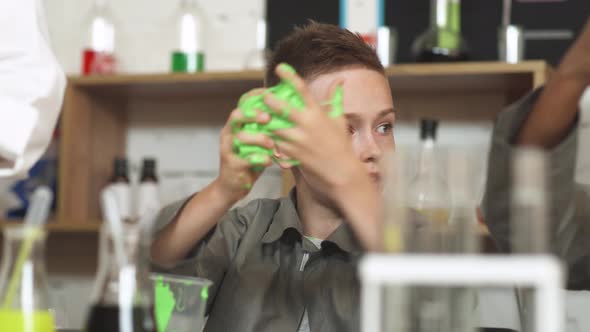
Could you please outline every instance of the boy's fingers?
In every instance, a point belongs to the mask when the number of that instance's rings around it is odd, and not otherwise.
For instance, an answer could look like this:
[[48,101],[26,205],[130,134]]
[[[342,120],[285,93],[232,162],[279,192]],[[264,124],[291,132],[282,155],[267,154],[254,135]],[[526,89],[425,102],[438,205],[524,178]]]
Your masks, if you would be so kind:
[[281,78],[286,80],[290,82],[298,92],[303,100],[305,104],[308,108],[313,108],[312,106],[316,104],[316,102],[309,90],[304,80],[296,73],[289,69],[289,67],[284,64],[279,64],[275,71],[277,75]]
[[238,104],[239,104],[244,100],[250,97],[262,94],[267,90],[263,88],[256,88],[247,92],[240,97]]
[[297,160],[297,163],[299,163],[299,158],[302,157],[298,153],[301,149],[296,146],[293,142],[285,141],[281,141],[276,143],[277,148],[281,150],[281,156],[275,156],[274,158],[279,162],[287,162]]
[[300,129],[296,127],[292,128],[277,130],[274,133],[279,139],[275,145],[279,142],[286,141],[286,142],[290,142],[292,143],[301,141],[302,137],[302,134]]
[[255,117],[247,117],[244,115],[242,110],[238,108],[233,110],[230,115],[228,119],[227,124],[229,124],[232,129],[232,131],[237,128],[241,128],[242,125],[248,123],[257,123],[264,124],[270,121],[270,115],[260,110],[256,110]]
[[245,159],[249,164],[251,170],[255,172],[259,172],[263,170],[263,168],[270,166],[272,162],[271,156],[270,156],[266,154],[250,154],[252,155],[248,155]]
[[299,110],[292,106],[287,102],[278,98],[271,94],[267,94],[264,100],[266,105],[272,109],[275,113],[281,116],[286,118],[291,121],[296,122],[298,117]]
[[330,100],[326,102],[330,107],[329,116],[333,118],[340,117],[343,113],[343,109],[342,105],[343,101],[343,86],[344,80],[340,79],[334,81],[329,89],[330,93],[329,92]]
[[240,132],[233,137],[243,144],[253,145],[269,149],[274,149],[274,143],[270,137],[261,133],[254,133]]

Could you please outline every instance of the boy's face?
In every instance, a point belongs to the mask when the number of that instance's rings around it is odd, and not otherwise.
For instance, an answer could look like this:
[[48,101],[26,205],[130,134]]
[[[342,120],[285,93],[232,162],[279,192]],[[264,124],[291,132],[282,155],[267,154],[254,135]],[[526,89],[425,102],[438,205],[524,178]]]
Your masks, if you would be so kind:
[[372,70],[361,68],[351,68],[318,76],[308,82],[309,89],[317,100],[324,101],[331,99],[331,92],[335,82],[343,82],[344,97],[343,102],[344,116],[346,120],[355,153],[365,166],[368,172],[377,184],[381,185],[381,179],[384,173],[384,154],[393,151],[395,147],[395,142],[393,134],[393,126],[395,122],[394,107],[389,83],[384,75]]

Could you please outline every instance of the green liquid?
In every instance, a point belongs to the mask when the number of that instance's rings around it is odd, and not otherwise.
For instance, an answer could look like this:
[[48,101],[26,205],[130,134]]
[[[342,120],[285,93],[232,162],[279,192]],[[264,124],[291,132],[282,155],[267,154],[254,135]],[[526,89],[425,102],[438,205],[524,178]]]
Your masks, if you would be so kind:
[[49,311],[36,311],[29,315],[26,314],[21,311],[11,310],[0,310],[0,331],[21,332],[55,332],[53,317]]
[[460,12],[460,3],[454,1],[448,0],[447,9],[447,22],[446,26],[440,28],[438,32],[438,46],[442,48],[449,49],[456,49],[459,47],[461,30]]
[[169,284],[164,283],[163,278],[159,277],[155,282],[154,286],[155,300],[155,315],[158,331],[166,331],[173,312],[176,305],[176,300],[174,294],[170,288]]
[[178,51],[172,53],[171,60],[171,66],[172,72],[180,72],[184,73],[193,72],[200,72],[204,71],[205,60],[205,56],[203,52],[193,53],[186,53]]

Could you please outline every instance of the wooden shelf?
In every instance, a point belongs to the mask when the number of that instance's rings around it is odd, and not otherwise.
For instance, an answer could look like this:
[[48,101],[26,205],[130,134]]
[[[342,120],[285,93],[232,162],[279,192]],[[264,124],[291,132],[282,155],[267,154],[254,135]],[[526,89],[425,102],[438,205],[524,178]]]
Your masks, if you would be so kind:
[[393,92],[400,91],[412,91],[416,92],[431,91],[444,92],[456,90],[465,92],[499,90],[529,90],[533,87],[538,87],[544,83],[551,71],[550,67],[543,61],[526,61],[518,64],[511,64],[499,62],[475,62],[420,64],[408,64],[389,67],[386,71],[389,77]]
[[[75,224],[69,223],[59,223],[54,220],[50,220],[46,225],[46,229],[52,232],[67,233],[73,233],[96,232],[100,230],[101,224],[98,222],[79,223]],[[0,220],[0,228],[3,228],[7,226],[18,225],[22,224],[24,222],[21,220]]]
[[69,83],[79,89],[94,93],[125,97],[147,97],[151,98],[166,97],[187,97],[221,95],[226,95],[230,93],[242,93],[246,91],[263,85],[263,71],[243,71],[241,72],[220,72],[185,74],[172,73],[168,74],[138,74],[95,76],[69,76]]
[[[532,78],[532,86],[536,87],[544,83],[551,68],[543,61],[526,61],[517,64],[494,62],[433,63],[429,64],[403,64],[392,66],[386,69],[394,91],[412,91],[417,92],[431,90],[444,91],[460,89],[466,91],[490,89],[497,90],[522,89],[530,88]],[[253,88],[262,86],[264,75],[263,71],[242,71],[238,72],[216,72],[185,74],[137,74],[98,76],[70,76],[69,83],[86,91],[108,94],[115,96],[142,96],[147,97],[211,95],[225,94],[238,91],[242,92]]]

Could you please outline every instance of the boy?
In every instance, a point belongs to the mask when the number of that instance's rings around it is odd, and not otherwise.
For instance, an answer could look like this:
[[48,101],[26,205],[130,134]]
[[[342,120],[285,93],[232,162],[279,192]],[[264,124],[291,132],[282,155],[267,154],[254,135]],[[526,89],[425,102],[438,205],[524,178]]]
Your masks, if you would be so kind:
[[[175,272],[183,272],[212,280],[206,331],[357,331],[359,327],[359,287],[356,270],[356,262],[362,252],[379,248],[380,190],[384,154],[393,150],[395,145],[392,131],[395,120],[394,107],[390,88],[382,66],[375,52],[355,34],[331,25],[312,23],[305,27],[297,29],[277,46],[266,72],[266,86],[276,85],[282,77],[293,82],[305,101],[306,109],[289,113],[296,127],[276,132],[283,139],[279,144],[262,135],[231,134],[229,123],[255,121],[263,124],[269,120],[268,115],[261,112],[253,119],[245,119],[239,109],[232,112],[220,138],[220,176],[202,191],[186,202],[182,208],[172,206],[160,219],[173,220],[161,230],[152,246],[152,259]],[[252,171],[250,163],[237,157],[231,150],[234,137],[246,143],[274,149],[278,159],[298,159],[302,164],[292,168],[296,186],[288,197],[278,200],[265,199],[254,201],[242,209],[227,210],[247,193],[259,174]],[[319,106],[330,98],[339,84],[344,90],[344,117],[335,119],[328,117],[329,106]],[[268,94],[264,101],[277,112],[282,112],[286,105]],[[294,67],[300,77],[283,69],[280,63],[287,63]],[[281,167],[290,168],[290,164],[278,161]],[[269,166],[272,160],[266,159],[265,166]]]

